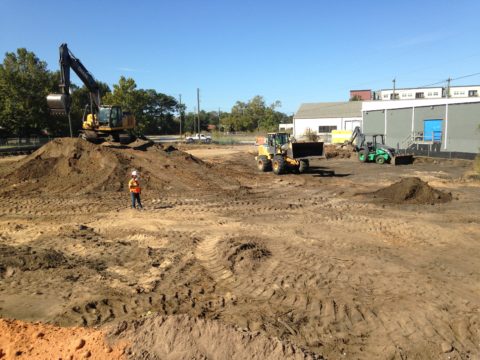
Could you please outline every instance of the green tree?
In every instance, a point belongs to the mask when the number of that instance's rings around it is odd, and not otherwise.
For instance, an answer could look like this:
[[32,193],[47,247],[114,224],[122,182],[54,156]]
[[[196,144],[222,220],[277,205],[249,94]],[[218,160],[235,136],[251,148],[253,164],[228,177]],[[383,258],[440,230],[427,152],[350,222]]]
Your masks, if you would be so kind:
[[233,106],[229,115],[222,117],[222,125],[229,130],[240,131],[252,131],[256,130],[273,131],[277,129],[280,122],[289,122],[289,116],[275,110],[282,105],[278,100],[270,105],[266,105],[264,98],[261,96],[256,96],[247,102],[247,103],[239,101]]
[[[201,110],[199,115],[200,117],[200,132],[208,129],[208,125],[212,124],[214,125],[218,124],[218,116],[216,112],[208,112]],[[195,112],[190,112],[185,115],[184,127],[184,131],[191,133],[198,132],[198,114]]]
[[151,134],[160,133],[170,133],[177,132],[179,124],[175,121],[174,114],[178,110],[178,105],[177,101],[174,97],[159,93],[152,89],[141,90],[144,99],[142,120],[143,132]]
[[24,48],[19,48],[15,53],[6,53],[3,63],[0,66],[0,126],[5,128],[10,132],[17,135],[26,136],[38,132],[43,129],[51,127],[52,118],[49,114],[46,99],[47,94],[52,91],[58,89],[58,83],[55,85],[55,75],[47,70],[47,64],[43,61],[39,60],[33,52],[29,52]]
[[117,84],[113,85],[113,92],[107,93],[103,100],[104,104],[115,105],[120,105],[124,111],[129,111],[135,115],[137,123],[137,132],[143,134],[147,133],[154,134],[162,132],[165,133],[176,131],[178,124],[174,120],[174,114],[177,109],[177,102],[175,98],[158,92],[152,89],[145,90],[143,89],[138,89],[134,79],[130,78],[126,78],[122,76]]

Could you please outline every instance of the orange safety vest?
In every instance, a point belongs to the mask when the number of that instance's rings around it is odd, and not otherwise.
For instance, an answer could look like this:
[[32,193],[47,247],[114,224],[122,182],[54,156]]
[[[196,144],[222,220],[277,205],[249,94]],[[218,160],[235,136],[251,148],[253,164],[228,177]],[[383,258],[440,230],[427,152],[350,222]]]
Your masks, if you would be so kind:
[[138,180],[132,178],[129,182],[129,186],[130,192],[135,193],[140,193],[141,191],[140,185]]

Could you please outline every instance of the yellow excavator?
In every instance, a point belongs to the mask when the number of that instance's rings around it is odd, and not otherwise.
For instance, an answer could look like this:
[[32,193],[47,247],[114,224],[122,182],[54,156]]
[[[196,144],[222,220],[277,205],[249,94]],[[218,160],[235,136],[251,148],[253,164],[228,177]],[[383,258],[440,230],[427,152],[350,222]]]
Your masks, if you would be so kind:
[[289,171],[300,173],[306,172],[310,165],[309,160],[313,158],[318,158],[323,157],[323,142],[292,142],[288,133],[279,133],[268,133],[266,138],[257,139],[258,149],[258,155],[255,157],[258,169],[265,172],[273,170],[274,174],[279,175],[283,174]]
[[90,104],[86,106],[84,111],[82,129],[79,136],[89,141],[97,142],[104,139],[117,142],[129,142],[133,140],[132,130],[134,130],[136,125],[136,121],[134,116],[127,112],[123,112],[121,107],[117,105],[110,106],[102,105],[101,102],[100,89],[97,82],[93,76],[80,61],[68,48],[67,44],[61,44],[60,49],[60,60],[59,58],[61,81],[59,85],[61,92],[60,94],[48,94],[47,101],[50,110],[53,114],[66,115],[70,116],[71,105],[70,86],[70,68],[74,71],[90,92]]

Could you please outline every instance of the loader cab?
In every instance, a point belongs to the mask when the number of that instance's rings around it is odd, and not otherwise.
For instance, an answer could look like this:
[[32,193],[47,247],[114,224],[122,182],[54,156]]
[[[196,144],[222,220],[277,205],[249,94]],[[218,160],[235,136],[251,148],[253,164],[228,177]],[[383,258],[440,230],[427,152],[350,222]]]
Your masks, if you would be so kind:
[[358,147],[359,149],[363,148],[374,149],[379,145],[384,145],[385,143],[385,139],[384,134],[379,134],[367,135],[363,134],[361,141],[361,142]]
[[289,143],[289,134],[285,133],[271,133],[267,134],[267,143],[269,150],[270,153],[279,153],[284,145]]
[[384,145],[385,143],[385,139],[384,134],[375,134],[371,137],[373,137],[373,145],[375,146],[380,145]]

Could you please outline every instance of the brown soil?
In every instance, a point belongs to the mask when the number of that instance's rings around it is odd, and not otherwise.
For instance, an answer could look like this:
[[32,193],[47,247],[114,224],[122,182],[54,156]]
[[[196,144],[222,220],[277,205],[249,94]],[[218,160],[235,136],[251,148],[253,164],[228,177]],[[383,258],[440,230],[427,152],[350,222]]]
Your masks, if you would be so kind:
[[[480,355],[480,273],[478,263],[480,248],[480,182],[464,180],[465,171],[472,169],[472,162],[420,162],[400,167],[365,163],[353,159],[313,160],[309,173],[278,176],[257,171],[250,146],[224,147],[213,145],[192,150],[192,155],[174,148],[138,143],[141,149],[112,145],[96,145],[60,138],[28,157],[13,157],[0,162],[0,317],[55,324],[68,344],[72,326],[99,328],[114,339],[130,341],[128,356],[150,358],[175,357],[184,347],[192,358],[216,358],[209,353],[230,355],[227,344],[246,358],[265,357],[260,348],[272,349],[276,358],[324,356],[329,359],[473,359]],[[378,197],[375,202],[355,194],[368,194],[406,178],[416,178],[445,193],[452,193],[453,200],[436,207],[408,201],[386,208],[393,200]],[[132,168],[141,170],[145,211],[130,210],[127,185]],[[0,333],[0,339],[11,339],[11,327]]]
[[238,185],[238,181],[232,178],[225,177],[222,171],[199,159],[172,146],[153,145],[143,140],[138,140],[128,146],[106,145],[97,145],[78,139],[63,138],[54,140],[20,161],[16,169],[5,178],[12,185],[10,189],[48,193],[59,193],[67,191],[71,193],[87,193],[106,190],[123,191],[127,189],[127,183],[131,171],[135,169],[140,172],[142,186],[145,190],[166,192],[175,191],[188,191],[198,189],[227,189]]
[[447,193],[433,188],[416,176],[411,178],[404,178],[397,182],[389,186],[376,191],[372,193],[374,198],[379,198],[388,203],[398,203],[432,204],[444,203],[452,200],[452,193]]
[[0,359],[10,360],[13,359],[34,359],[38,360],[63,359],[83,359],[88,358],[101,360],[126,359],[124,353],[127,342],[111,344],[106,341],[105,336],[101,331],[85,328],[61,328],[47,324],[35,323],[28,323],[21,321],[0,319]]
[[324,152],[325,156],[327,159],[336,158],[347,158],[354,157],[354,155],[353,148],[351,147],[342,146],[338,145],[328,145],[328,144],[324,146]]
[[157,316],[135,321],[131,323],[122,322],[111,333],[111,337],[117,340],[120,339],[132,344],[126,351],[131,359],[159,359],[166,360],[189,359],[267,359],[275,360],[280,359],[300,359],[305,360],[322,358],[291,344],[287,344],[277,339],[270,338],[260,333],[237,329],[220,322],[189,317],[184,315],[176,316]]

